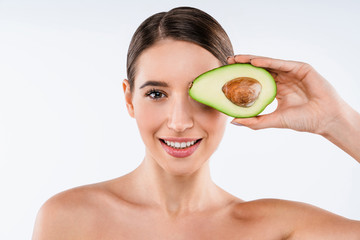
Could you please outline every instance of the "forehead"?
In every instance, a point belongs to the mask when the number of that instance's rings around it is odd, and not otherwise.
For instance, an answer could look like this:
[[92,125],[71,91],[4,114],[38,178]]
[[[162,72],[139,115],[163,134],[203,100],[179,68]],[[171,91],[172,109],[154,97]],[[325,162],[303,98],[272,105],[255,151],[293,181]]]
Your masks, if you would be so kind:
[[141,82],[152,80],[164,81],[170,83],[180,83],[182,82],[187,83],[195,78],[199,75],[207,71],[220,66],[221,64],[219,60],[207,50],[193,43],[169,39],[165,39],[158,42],[143,52],[138,59],[137,68],[135,79],[135,86],[140,86]]

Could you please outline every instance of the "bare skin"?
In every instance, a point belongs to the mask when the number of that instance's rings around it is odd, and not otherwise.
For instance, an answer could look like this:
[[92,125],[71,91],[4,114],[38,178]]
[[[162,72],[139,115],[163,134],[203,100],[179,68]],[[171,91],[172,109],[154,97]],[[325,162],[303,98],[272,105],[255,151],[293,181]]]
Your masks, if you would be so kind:
[[356,160],[360,162],[360,124],[360,114],[353,109],[340,97],[332,86],[313,68],[308,64],[300,62],[290,61],[286,61],[250,55],[237,55],[228,59],[229,64],[236,63],[250,63],[255,66],[261,67],[267,69],[273,76],[277,84],[277,92],[278,108],[273,113],[252,118],[246,119],[236,119],[232,121],[249,127],[253,129],[276,128],[286,128],[318,134],[323,136],[332,142],[350,155]]
[[306,204],[273,199],[268,199],[246,202],[229,195],[214,185],[215,200],[210,199],[206,206],[202,205],[197,209],[185,209],[180,212],[172,213],[159,204],[153,203],[147,198],[141,198],[140,194],[129,189],[143,186],[132,186],[131,174],[115,180],[94,185],[82,187],[64,192],[50,199],[42,208],[39,214],[33,239],[155,239],[260,239],[278,240],[285,239],[322,239],[326,240],[337,239],[359,239],[359,222],[349,220]]
[[[199,74],[220,65],[216,58],[200,47],[192,43],[170,40],[164,40],[147,50],[140,58],[138,75],[135,82],[135,90],[131,93],[127,79],[123,84],[127,106],[130,116],[136,118],[146,149],[145,158],[139,167],[125,176],[109,181],[68,190],[53,197],[44,204],[39,213],[34,231],[33,240],[55,239],[195,239],[298,240],[304,239],[329,240],[335,239],[360,240],[360,222],[344,218],[307,204],[273,199],[265,199],[246,202],[222,190],[211,180],[208,159],[215,150],[222,137],[226,120],[226,116],[189,98],[187,91],[189,83]],[[233,121],[257,129],[272,127],[285,127],[300,131],[308,131],[323,135],[359,161],[359,151],[358,146],[345,139],[356,140],[360,135],[355,126],[359,126],[360,116],[339,98],[330,85],[310,67],[306,65],[307,86],[305,87],[295,81],[305,82],[298,70],[302,68],[300,63],[257,57],[247,55],[231,57],[228,63],[241,62],[249,62],[255,65],[265,65],[276,78],[279,90],[278,96],[279,106],[275,112],[266,116],[249,119],[237,119]],[[169,155],[163,148],[158,138],[201,138],[200,145],[192,155],[180,159]],[[344,118],[336,110],[327,112],[320,111],[329,100],[333,105],[346,106]],[[154,86],[141,87],[150,80],[166,81],[167,86],[156,86],[157,92],[151,92]],[[321,93],[321,96],[315,97],[317,104],[311,102],[313,92]],[[296,117],[302,111],[304,118],[300,119]],[[173,64],[175,58],[180,64]],[[343,131],[334,130],[335,126]],[[152,118],[145,118],[151,113]],[[288,70],[288,66],[296,66]]]

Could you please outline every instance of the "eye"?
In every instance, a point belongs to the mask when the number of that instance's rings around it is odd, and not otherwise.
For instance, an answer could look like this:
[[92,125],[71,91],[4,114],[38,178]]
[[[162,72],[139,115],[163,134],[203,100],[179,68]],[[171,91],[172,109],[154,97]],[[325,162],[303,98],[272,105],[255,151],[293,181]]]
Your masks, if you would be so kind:
[[167,97],[167,96],[163,91],[155,89],[150,89],[152,90],[147,91],[145,95],[145,96],[150,98],[151,99],[156,100],[160,100],[162,98]]

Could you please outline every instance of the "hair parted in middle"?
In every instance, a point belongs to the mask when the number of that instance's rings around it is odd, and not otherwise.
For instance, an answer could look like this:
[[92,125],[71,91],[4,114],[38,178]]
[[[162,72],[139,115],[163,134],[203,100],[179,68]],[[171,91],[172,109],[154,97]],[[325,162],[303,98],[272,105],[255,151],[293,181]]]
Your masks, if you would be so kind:
[[233,48],[230,40],[224,29],[222,27],[212,16],[198,9],[190,7],[178,7],[166,12],[161,12],[153,15],[146,19],[136,30],[131,40],[127,56],[127,75],[131,91],[133,90],[136,71],[136,67],[137,60],[143,51],[153,45],[158,41],[169,38],[171,39],[192,42],[204,48],[214,55],[223,65],[227,65],[227,57],[233,55]]

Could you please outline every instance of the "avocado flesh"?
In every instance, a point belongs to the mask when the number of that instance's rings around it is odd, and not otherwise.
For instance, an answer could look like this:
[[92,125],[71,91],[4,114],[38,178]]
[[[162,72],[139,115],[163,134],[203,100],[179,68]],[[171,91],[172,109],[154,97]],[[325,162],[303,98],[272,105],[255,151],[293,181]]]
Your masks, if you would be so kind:
[[[189,90],[189,95],[195,100],[218,110],[219,111],[236,118],[246,118],[253,117],[260,114],[275,98],[277,89],[276,88],[276,84],[273,78],[269,72],[262,68],[256,67],[249,64],[235,63],[237,64],[226,65],[206,72],[197,77],[193,82]],[[223,86],[228,82],[234,79],[242,77],[256,79],[261,85],[261,90],[255,102],[250,107],[242,107],[235,104],[227,98],[222,90]]]

